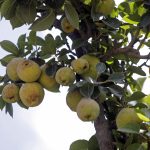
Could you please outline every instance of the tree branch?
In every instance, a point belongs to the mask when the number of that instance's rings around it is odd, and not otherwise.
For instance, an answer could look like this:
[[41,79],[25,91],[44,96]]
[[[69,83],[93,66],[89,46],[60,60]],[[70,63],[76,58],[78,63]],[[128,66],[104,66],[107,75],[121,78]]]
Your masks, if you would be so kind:
[[105,117],[104,112],[104,108],[101,103],[100,109],[101,111],[99,116],[95,122],[94,121],[94,125],[96,130],[96,135],[98,142],[100,150],[114,150],[113,142],[111,132],[109,126],[108,120]]
[[105,61],[112,57],[113,56],[120,54],[125,54],[127,56],[136,58],[141,59],[150,59],[150,53],[146,55],[140,55],[139,51],[135,49],[134,49],[131,47],[126,47],[124,48],[120,48],[114,49],[110,51],[108,51],[105,55],[101,56],[101,60],[104,61]]

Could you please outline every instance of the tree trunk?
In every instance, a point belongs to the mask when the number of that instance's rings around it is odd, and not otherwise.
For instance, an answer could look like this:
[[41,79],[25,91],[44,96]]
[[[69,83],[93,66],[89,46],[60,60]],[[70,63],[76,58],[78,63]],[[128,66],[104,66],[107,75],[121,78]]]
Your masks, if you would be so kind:
[[105,118],[104,113],[104,108],[101,103],[100,110],[101,108],[100,114],[96,121],[94,123],[95,128],[96,132],[96,135],[98,142],[100,150],[114,150],[113,142],[111,132],[109,126],[108,120]]

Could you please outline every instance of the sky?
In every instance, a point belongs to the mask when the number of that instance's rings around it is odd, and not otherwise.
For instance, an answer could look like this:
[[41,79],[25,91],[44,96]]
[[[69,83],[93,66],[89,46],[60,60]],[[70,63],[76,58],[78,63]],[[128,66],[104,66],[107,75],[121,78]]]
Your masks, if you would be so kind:
[[[45,91],[45,96],[43,102],[37,107],[31,108],[27,110],[20,107],[16,104],[13,104],[14,108],[14,117],[12,118],[8,115],[6,115],[4,111],[0,112],[0,140],[1,146],[0,146],[2,150],[11,150],[9,149],[16,150],[69,150],[70,143],[79,139],[89,139],[95,132],[93,125],[91,122],[86,123],[79,120],[76,114],[69,109],[66,104],[66,98],[67,88],[61,88],[61,93],[58,94]],[[15,43],[20,35],[28,32],[26,25],[13,31],[8,21],[2,20],[0,23],[0,41],[5,40],[9,40]],[[0,74],[5,74],[5,69],[0,66]],[[1,49],[0,54],[0,58],[6,55]],[[146,82],[144,87],[149,86],[149,82]],[[42,37],[44,33],[40,33]],[[150,92],[145,90],[148,94]]]

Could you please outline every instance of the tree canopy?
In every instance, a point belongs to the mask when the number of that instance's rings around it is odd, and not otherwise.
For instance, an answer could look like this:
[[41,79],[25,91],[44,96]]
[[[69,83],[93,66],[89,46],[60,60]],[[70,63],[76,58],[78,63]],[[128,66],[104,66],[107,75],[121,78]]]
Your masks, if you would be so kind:
[[[0,0],[0,10],[1,18],[9,20],[13,30],[24,25],[29,25],[29,34],[23,34],[19,36],[16,43],[6,40],[0,41],[0,45],[2,49],[8,52],[6,56],[0,60],[2,66],[6,67],[6,74],[0,77],[0,109],[13,116],[13,103],[16,102],[21,107],[27,109],[39,105],[44,97],[44,92],[43,88],[51,92],[60,92],[60,86],[66,86],[68,89],[66,96],[67,105],[72,111],[77,112],[78,117],[83,121],[92,121],[97,134],[91,136],[90,140],[77,140],[70,145],[70,150],[116,150],[150,150],[150,95],[146,95],[142,90],[144,83],[150,74],[144,70],[149,70],[150,66],[150,52],[149,48],[150,44],[150,0],[125,0],[117,6],[114,0],[21,0]],[[51,31],[43,38],[38,36],[38,32],[45,32],[46,30]],[[57,29],[60,31],[54,35],[53,29]],[[29,69],[26,67],[30,64],[32,67]],[[34,94],[40,93],[39,96]],[[30,95],[33,91],[34,95]]]

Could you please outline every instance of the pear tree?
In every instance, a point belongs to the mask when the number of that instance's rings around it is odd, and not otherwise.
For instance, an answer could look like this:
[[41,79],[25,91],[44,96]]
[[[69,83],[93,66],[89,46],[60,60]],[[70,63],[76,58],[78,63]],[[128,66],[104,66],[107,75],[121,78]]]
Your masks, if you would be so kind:
[[[6,68],[6,74],[0,77],[0,109],[5,111],[11,116],[13,116],[13,104],[15,103],[24,109],[32,109],[44,102],[44,90],[57,93],[61,92],[60,87],[64,86],[69,89],[66,95],[66,104],[70,109],[70,113],[75,113],[82,122],[92,122],[96,132],[90,139],[78,139],[70,144],[70,150],[150,150],[150,95],[144,93],[143,86],[149,77],[150,63],[150,52],[149,48],[150,44],[150,0],[125,0],[118,5],[115,4],[115,0],[17,0],[0,0],[0,13],[1,17],[9,21],[13,29],[20,28],[24,25],[29,25],[29,33],[20,34],[16,43],[4,39],[0,42],[1,50],[9,52],[6,56],[0,59],[0,64]],[[37,33],[46,31],[50,31],[44,37],[40,37]],[[54,29],[59,30],[58,34],[54,36]]]

